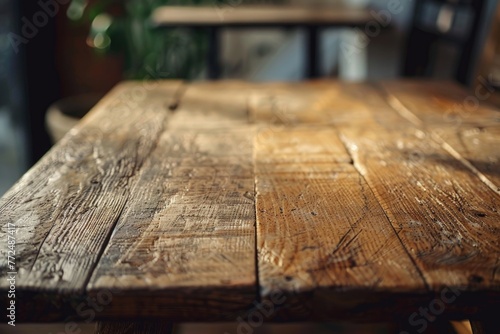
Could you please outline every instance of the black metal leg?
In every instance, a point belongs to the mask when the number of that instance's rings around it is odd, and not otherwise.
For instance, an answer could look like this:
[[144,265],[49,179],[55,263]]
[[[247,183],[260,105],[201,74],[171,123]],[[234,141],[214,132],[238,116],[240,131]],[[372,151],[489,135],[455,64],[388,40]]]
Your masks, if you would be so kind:
[[496,334],[500,333],[500,329],[499,322],[497,314],[493,314],[496,312],[487,310],[488,311],[483,311],[478,314],[476,319],[471,320],[472,333],[477,334]]
[[320,29],[315,26],[311,26],[306,28],[306,41],[307,45],[305,49],[307,53],[306,56],[306,74],[307,78],[317,78],[320,76],[321,60],[320,56],[321,54],[319,47],[320,47],[320,35],[319,37]]
[[220,37],[219,30],[216,26],[207,28],[209,37],[209,42],[207,59],[208,73],[208,78],[214,80],[219,79],[220,75],[219,51],[220,49]]

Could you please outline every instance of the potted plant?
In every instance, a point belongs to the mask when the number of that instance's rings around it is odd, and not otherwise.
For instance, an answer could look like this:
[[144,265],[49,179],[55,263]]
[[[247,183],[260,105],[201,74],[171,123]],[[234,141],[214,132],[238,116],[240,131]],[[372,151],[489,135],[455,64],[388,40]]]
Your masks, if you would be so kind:
[[206,37],[203,31],[191,31],[184,29],[159,30],[152,26],[149,19],[152,13],[157,7],[167,5],[194,5],[206,3],[214,3],[214,0],[198,0],[184,1],[162,0],[108,0],[94,1],[87,4],[87,0],[73,0],[68,10],[68,16],[77,22],[90,22],[88,44],[98,52],[121,53],[125,58],[125,77],[134,79],[157,78],[177,78],[192,79],[200,76],[204,63],[204,53],[206,46]]

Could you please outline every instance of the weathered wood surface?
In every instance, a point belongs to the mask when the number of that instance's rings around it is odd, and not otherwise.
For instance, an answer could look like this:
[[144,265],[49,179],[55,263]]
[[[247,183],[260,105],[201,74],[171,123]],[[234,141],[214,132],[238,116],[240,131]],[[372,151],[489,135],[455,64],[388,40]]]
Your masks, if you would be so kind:
[[261,25],[265,26],[286,25],[326,25],[330,26],[341,25],[362,25],[374,19],[368,10],[361,8],[357,8],[350,6],[339,6],[333,7],[329,6],[317,7],[269,6],[248,6],[236,5],[228,3],[220,3],[222,4],[205,7],[194,7],[184,6],[180,7],[170,6],[161,7],[155,10],[152,16],[153,23],[160,26],[243,26],[247,25],[256,26]]
[[[397,291],[403,287],[408,290],[425,292],[423,281],[386,216],[366,182],[353,166],[350,156],[332,128],[320,129],[313,127],[260,131],[256,141],[256,206],[258,239],[259,280],[263,297],[267,298],[277,292],[284,293],[290,304],[296,296],[313,294],[314,299],[331,300],[331,306],[341,308],[343,301],[338,299],[340,291],[350,290],[353,294],[362,292],[367,301],[382,291]],[[299,297],[294,309],[293,316],[299,311],[307,314],[314,311],[301,304],[306,300]],[[351,307],[360,306],[359,301],[347,300]]]
[[[17,227],[16,242],[16,269],[18,273],[16,285],[18,291],[45,291],[55,294],[83,293],[91,274],[130,195],[130,190],[135,181],[135,176],[156,144],[160,134],[164,131],[163,124],[168,115],[166,105],[179,87],[180,82],[166,82],[157,84],[126,83],[117,87],[75,128],[0,199],[0,225],[6,227],[9,222]],[[6,247],[2,247],[0,263],[2,278],[0,288],[7,289],[7,264]],[[41,305],[23,305],[29,308],[43,309]],[[6,230],[2,230],[1,239],[6,240]],[[27,310],[25,316],[31,316]]]
[[[246,104],[235,105],[225,114],[211,104],[191,98],[198,88],[195,84],[186,90],[182,103],[172,116],[151,155],[138,174],[138,181],[132,191],[135,197],[130,199],[116,226],[114,234],[89,284],[90,293],[97,293],[101,290],[112,290],[132,289],[140,292],[141,296],[156,303],[135,308],[136,315],[148,316],[152,314],[179,319],[188,319],[185,309],[200,309],[197,318],[234,320],[238,311],[245,311],[256,297],[254,184],[252,154],[252,128],[238,126],[242,121],[246,123]],[[102,313],[108,316],[119,316],[134,303],[120,303],[121,296],[117,296],[112,307]],[[202,307],[209,302],[210,308]]]
[[[349,286],[336,271],[336,267],[320,266],[320,270],[312,272],[306,268],[316,256],[302,254],[300,245],[316,244],[318,254],[325,253],[328,261],[335,261],[336,250],[316,234],[323,236],[319,216],[312,216],[298,220],[288,216],[282,205],[285,200],[307,195],[311,188],[312,196],[301,205],[305,207],[323,199],[332,198],[331,189],[336,189],[333,181],[330,186],[319,187],[315,179],[318,161],[317,152],[327,145],[331,149],[337,145],[334,135],[330,140],[314,140],[320,129],[317,124],[329,123],[336,130],[363,180],[367,182],[370,196],[374,194],[385,215],[381,218],[371,216],[376,231],[384,231],[382,223],[386,217],[412,260],[415,280],[407,280],[399,288],[406,293],[424,291],[439,293],[448,288],[477,291],[478,295],[466,298],[479,297],[481,291],[489,296],[491,302],[497,305],[500,285],[499,263],[500,255],[498,215],[499,196],[461,161],[444,149],[440,140],[431,133],[407,120],[388,104],[387,97],[375,88],[365,84],[331,84],[329,88],[320,83],[310,106],[293,107],[293,102],[287,103],[287,120],[299,119],[311,125],[313,135],[294,138],[294,126],[289,124],[283,137],[300,144],[287,151],[287,144],[276,139],[256,146],[258,246],[261,290],[266,294],[275,290],[297,294],[303,291],[305,296],[300,302],[312,299],[313,311],[316,298],[328,299],[328,294],[317,287],[325,275],[332,281],[326,285],[339,300],[334,281],[347,290]],[[299,175],[298,171],[267,187],[263,196],[259,190],[260,178],[270,183],[269,177],[259,174],[262,158],[273,162],[266,168],[277,171],[288,163],[307,162],[297,170],[308,171],[306,185],[294,179]],[[339,201],[345,213],[351,213],[378,212],[372,208],[366,209],[366,202],[352,200],[364,198],[359,194]],[[390,265],[397,266],[406,263],[403,251],[394,250],[396,263],[386,256],[380,268],[384,278],[383,284],[391,285],[390,280],[399,278],[389,273]],[[276,240],[276,236],[303,229],[308,232],[310,224],[318,228],[313,232],[299,234],[300,244],[284,238]],[[258,101],[253,101],[254,115],[266,121],[274,118],[272,107],[258,111]],[[285,94],[281,91],[277,94],[285,106],[288,95],[292,102],[299,94],[300,88],[295,87]],[[372,237],[372,244],[389,237],[390,233],[377,235],[367,227],[358,229]],[[354,258],[371,243],[365,240],[360,250],[350,243],[346,258]],[[340,229],[339,210],[334,210],[324,216],[325,222],[335,221],[335,229]],[[351,261],[341,273],[355,272],[361,261]],[[337,166],[324,158],[322,166],[324,171],[334,172]],[[496,119],[495,111],[484,109],[483,122]],[[376,293],[379,286],[375,283],[363,297],[369,298],[371,293]],[[339,188],[354,191],[355,185],[337,183]],[[280,220],[278,233],[269,226],[272,220]],[[334,208],[338,200],[329,200],[322,208]],[[301,151],[301,145],[309,152],[294,161],[295,155]],[[324,239],[335,242],[335,230]],[[358,274],[356,278],[368,284],[372,281]],[[278,153],[281,147],[286,151],[284,162]],[[278,273],[281,268],[285,268],[287,279]],[[275,148],[275,154],[270,154],[265,146]],[[494,152],[493,146],[487,146],[485,152]],[[337,152],[328,156],[338,158],[343,156]],[[368,276],[368,268],[359,271]],[[272,90],[268,90],[265,99],[272,95]],[[380,277],[374,269],[372,278]],[[362,289],[364,285],[357,283],[355,288]],[[318,311],[326,310],[323,304]],[[353,304],[352,298],[346,303]],[[260,149],[263,157],[259,158]],[[350,277],[351,282],[357,279]]]
[[[456,126],[442,117],[447,105],[461,104],[467,93],[449,83],[407,82],[372,84],[351,84],[328,81],[295,84],[256,84],[233,82],[184,84],[173,82],[151,84],[129,83],[117,87],[91,114],[12,188],[0,201],[1,224],[16,223],[18,230],[18,282],[20,319],[38,321],[64,320],[66,316],[109,320],[161,317],[172,320],[236,320],[260,301],[274,306],[266,320],[328,319],[387,320],[399,316],[407,317],[438,299],[446,304],[443,319],[473,317],[486,309],[500,308],[500,244],[498,172],[499,111],[483,105]],[[1,269],[5,273],[6,248],[2,248]],[[8,282],[3,279],[0,288],[5,290]],[[459,136],[472,138],[464,144]]]
[[471,92],[467,92],[456,84],[439,82],[400,81],[396,82],[383,83],[382,86],[386,89],[390,104],[405,117],[415,124],[424,128],[432,135],[442,140],[442,146],[461,161],[487,184],[498,193],[500,193],[500,135],[500,110],[486,103],[482,97],[487,92],[485,88],[475,89]]

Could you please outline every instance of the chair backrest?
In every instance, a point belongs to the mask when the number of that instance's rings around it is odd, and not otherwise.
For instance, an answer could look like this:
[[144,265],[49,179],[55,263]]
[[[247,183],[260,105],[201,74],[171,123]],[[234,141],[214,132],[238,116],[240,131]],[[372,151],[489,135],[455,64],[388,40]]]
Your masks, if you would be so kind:
[[476,81],[482,77],[481,81],[487,80],[489,84],[497,89],[500,89],[500,4],[497,4],[497,8],[494,12],[495,14],[492,20],[489,31],[484,41],[482,51],[478,58],[478,64],[475,75],[476,75],[475,79]]
[[475,73],[473,88],[475,93],[479,91],[483,94],[480,96],[484,99],[500,108],[500,4],[497,4],[497,7],[494,11],[495,14],[488,33],[483,44],[482,51],[478,58],[478,64]]
[[[476,67],[476,60],[482,48],[483,38],[481,38],[485,33],[494,12],[490,9],[496,5],[497,0],[420,0],[415,2],[414,14],[404,55],[402,76],[424,76],[428,77],[443,75],[443,67],[449,66],[449,76],[461,83],[467,85],[472,83]],[[449,56],[444,56],[444,60],[440,65],[436,61],[441,50],[447,50],[452,54],[454,59],[448,59]]]

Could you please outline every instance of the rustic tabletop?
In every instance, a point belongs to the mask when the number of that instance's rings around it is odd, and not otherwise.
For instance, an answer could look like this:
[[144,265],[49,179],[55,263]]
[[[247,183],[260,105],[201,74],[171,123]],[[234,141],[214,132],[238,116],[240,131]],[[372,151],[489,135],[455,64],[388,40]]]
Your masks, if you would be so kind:
[[[254,84],[232,81],[194,83],[161,81],[157,82],[125,82],[113,90],[0,200],[1,239],[6,241],[0,260],[2,270],[1,289],[8,292],[14,278],[16,297],[1,293],[6,303],[15,300],[17,321],[62,321],[75,318],[109,319],[154,317],[175,321],[232,321],[257,309],[269,320],[336,320],[375,321],[403,319],[416,329],[427,316],[444,319],[483,318],[497,314],[500,306],[500,112],[451,82],[403,81],[360,84],[326,81],[291,84]],[[423,307],[429,311],[425,316],[418,312]]]

